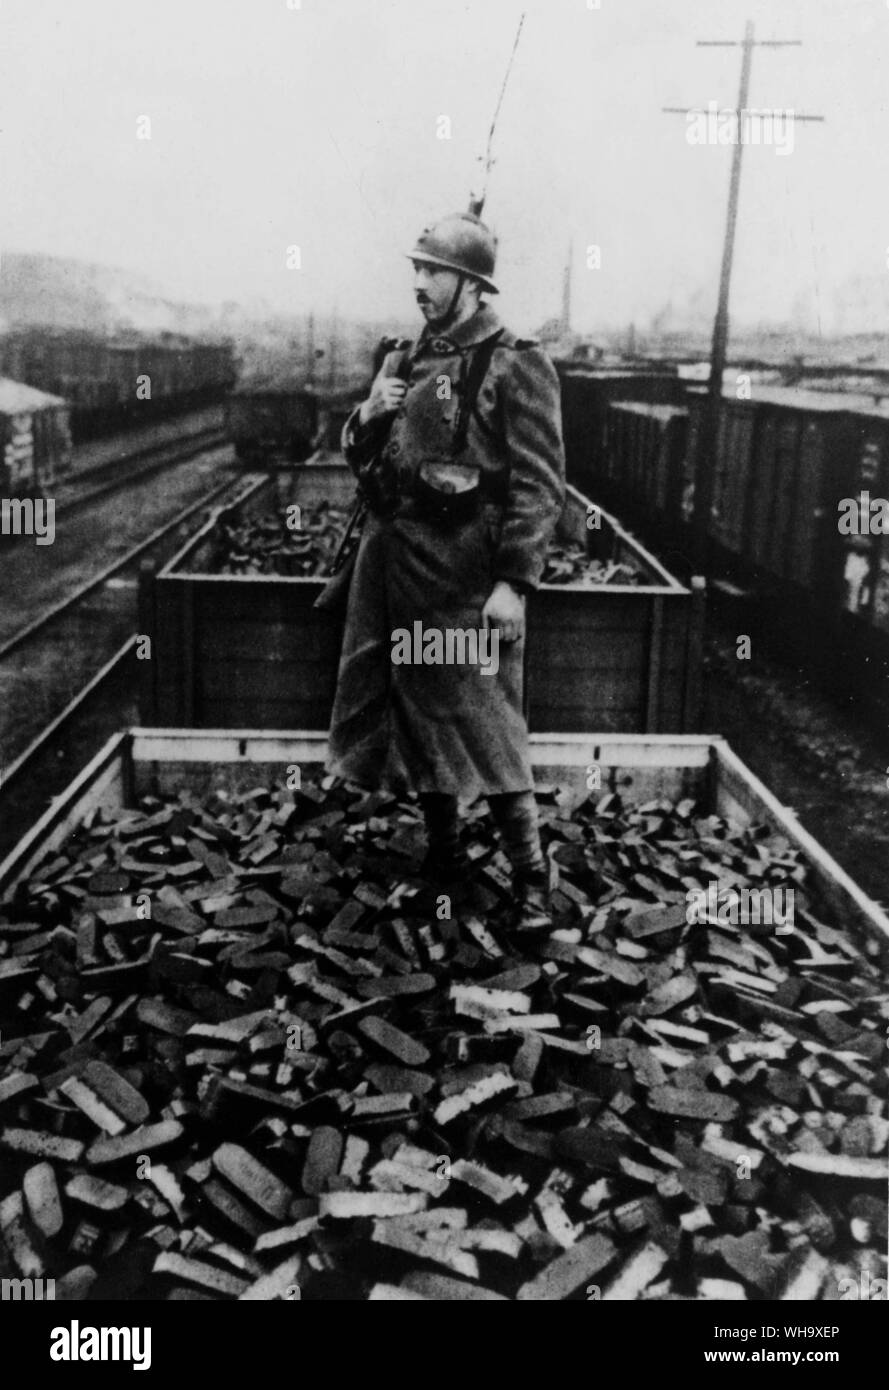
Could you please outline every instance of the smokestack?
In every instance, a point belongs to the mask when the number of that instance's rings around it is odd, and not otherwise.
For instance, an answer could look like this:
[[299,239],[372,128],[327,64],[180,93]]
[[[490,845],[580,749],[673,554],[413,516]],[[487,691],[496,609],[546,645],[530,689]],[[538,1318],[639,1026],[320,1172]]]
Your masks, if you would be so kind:
[[571,283],[573,248],[573,243],[569,242],[567,258],[563,276],[562,311],[562,332],[567,335],[571,330]]

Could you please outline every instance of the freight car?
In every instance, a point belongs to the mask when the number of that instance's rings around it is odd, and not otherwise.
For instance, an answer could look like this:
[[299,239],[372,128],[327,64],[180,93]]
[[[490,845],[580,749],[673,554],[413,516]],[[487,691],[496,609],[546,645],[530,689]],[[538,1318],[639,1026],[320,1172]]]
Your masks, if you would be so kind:
[[141,336],[105,337],[85,332],[30,328],[11,331],[0,337],[0,372],[67,400],[72,406],[71,425],[75,442],[184,409],[221,400],[236,380],[233,347],[228,343],[197,343],[176,334],[162,334],[152,339]]
[[619,507],[628,520],[653,520],[659,526],[668,519],[684,517],[689,504],[687,489],[688,477],[687,451],[688,411],[684,405],[651,404],[633,401],[612,402],[606,410],[603,456],[601,468],[601,494],[608,505]]
[[275,468],[304,462],[317,448],[319,429],[319,402],[316,392],[284,382],[261,378],[241,382],[226,400],[226,427],[234,443],[238,459],[249,468]]
[[[685,400],[685,387],[675,368],[636,370],[626,367],[602,367],[584,364],[574,359],[554,359],[560,381],[563,434],[565,440],[568,482],[589,493],[591,480],[607,482],[606,423],[609,406],[616,401],[638,401],[683,407]],[[598,486],[590,493],[605,502],[616,506],[618,499],[607,496]]]
[[242,381],[226,400],[226,425],[240,461],[250,468],[285,468],[305,462],[317,449],[338,453],[343,425],[365,392],[355,388],[315,388],[286,381],[263,378]]
[[35,496],[44,492],[69,465],[71,452],[71,440],[69,424],[69,408],[66,401],[10,379],[0,377],[0,494],[6,498],[26,495]]
[[[216,728],[246,726],[281,728],[295,722],[303,729],[328,729],[342,635],[338,622],[313,607],[324,580],[307,574],[219,574],[215,569],[224,532],[271,511],[272,479],[258,478],[239,501],[210,519],[157,574],[143,572],[139,630],[152,635],[152,661],[144,663],[143,719],[150,723]],[[639,583],[543,584],[530,603],[527,690],[531,731],[572,733],[585,729],[675,732],[697,727],[705,595],[702,585],[681,586],[604,511],[598,529],[588,529],[589,502],[570,487],[559,528],[559,542],[582,544],[590,559],[630,564],[637,571]],[[289,499],[308,512],[320,502],[347,509],[355,495],[354,479],[346,465],[309,463],[294,472]]]
[[[240,728],[236,730],[129,729],[111,739],[0,865],[3,930],[3,1207],[19,1264],[58,1279],[59,1299],[191,1299],[195,1288],[227,1300],[283,1298],[297,1274],[303,1297],[566,1300],[598,1278],[604,1299],[830,1299],[850,1269],[879,1269],[884,1116],[877,954],[889,940],[889,920],[717,737],[531,736],[531,762],[540,781],[559,935],[530,950],[503,931],[502,874],[479,869],[484,915],[439,922],[414,871],[425,846],[416,810],[324,781],[325,735]],[[569,1246],[539,1240],[538,1212],[561,1231],[595,1205],[595,1227]],[[144,1148],[169,1162],[147,1202],[131,1159]],[[710,877],[735,884],[752,868],[764,921]],[[739,1192],[734,1172],[753,1132],[760,1172]],[[451,1168],[434,1188],[426,1179],[443,1131]],[[612,793],[593,812],[588,779],[592,760]],[[473,855],[492,846],[490,820],[473,819]],[[720,889],[706,929],[690,927],[711,890]],[[408,1240],[391,1216],[425,1207]],[[425,1237],[436,1220],[464,1244]],[[483,1011],[469,1002],[491,980]],[[602,1048],[591,1062],[591,1016]]]
[[[819,660],[822,674],[839,688],[859,688],[876,710],[889,708],[889,549],[879,507],[862,521],[855,500],[889,498],[889,410],[869,397],[758,385],[751,401],[727,396],[722,401],[709,524],[710,576],[718,584],[754,595],[759,623],[795,656]],[[689,556],[695,479],[706,405],[704,389],[690,386],[685,404],[668,407],[642,400],[609,401],[601,447],[573,455],[572,470],[584,485],[634,523],[675,570],[681,555]],[[844,535],[839,526],[844,498],[852,518]],[[602,407],[593,390],[588,391],[591,415]]]

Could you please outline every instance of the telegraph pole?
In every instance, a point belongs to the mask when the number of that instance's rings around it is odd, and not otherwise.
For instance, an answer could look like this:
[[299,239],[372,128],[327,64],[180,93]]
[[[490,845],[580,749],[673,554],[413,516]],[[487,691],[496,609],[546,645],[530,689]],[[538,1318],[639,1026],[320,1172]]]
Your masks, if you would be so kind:
[[[697,47],[742,47],[742,59],[736,113],[738,125],[733,151],[718,300],[713,330],[707,398],[695,465],[695,493],[693,524],[696,567],[704,568],[708,552],[708,534],[714,489],[723,380],[728,346],[730,290],[738,212],[742,159],[744,144],[742,123],[747,109],[754,47],[777,48],[802,45],[798,40],[755,41],[753,23],[747,20],[743,41],[698,40]],[[792,121],[824,121],[822,116],[792,114]],[[663,111],[688,115],[690,109],[668,107]]]

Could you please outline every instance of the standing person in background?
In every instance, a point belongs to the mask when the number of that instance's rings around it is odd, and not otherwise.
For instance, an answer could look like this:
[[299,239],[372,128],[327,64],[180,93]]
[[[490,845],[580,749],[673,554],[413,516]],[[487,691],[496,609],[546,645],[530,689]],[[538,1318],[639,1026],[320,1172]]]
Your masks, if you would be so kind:
[[[468,870],[460,842],[459,806],[486,797],[514,870],[517,930],[544,932],[550,929],[546,866],[541,849],[522,696],[527,594],[537,586],[565,494],[559,383],[551,362],[537,344],[508,332],[481,296],[494,293],[495,241],[489,229],[471,214],[457,214],[423,231],[412,251],[415,299],[426,324],[412,348],[388,353],[367,398],[347,421],[342,438],[345,458],[359,475],[372,464],[374,489],[352,576],[330,738],[330,770],[362,785],[415,790],[423,808],[430,842],[424,872],[439,887],[458,885]],[[396,632],[414,632],[418,622],[424,632],[484,632],[499,655],[496,671],[476,664],[401,664],[394,658]]]

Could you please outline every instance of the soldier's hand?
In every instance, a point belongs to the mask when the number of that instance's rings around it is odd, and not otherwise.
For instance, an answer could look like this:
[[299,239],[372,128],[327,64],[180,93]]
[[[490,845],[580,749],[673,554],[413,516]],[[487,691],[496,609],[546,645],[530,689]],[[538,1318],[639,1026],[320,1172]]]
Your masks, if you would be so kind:
[[499,629],[501,639],[508,644],[524,637],[525,621],[525,598],[504,581],[499,581],[482,609],[482,620],[485,627]]
[[361,404],[359,415],[362,424],[366,424],[372,419],[393,413],[399,409],[407,390],[406,382],[397,377],[377,377],[373,384],[368,399]]

